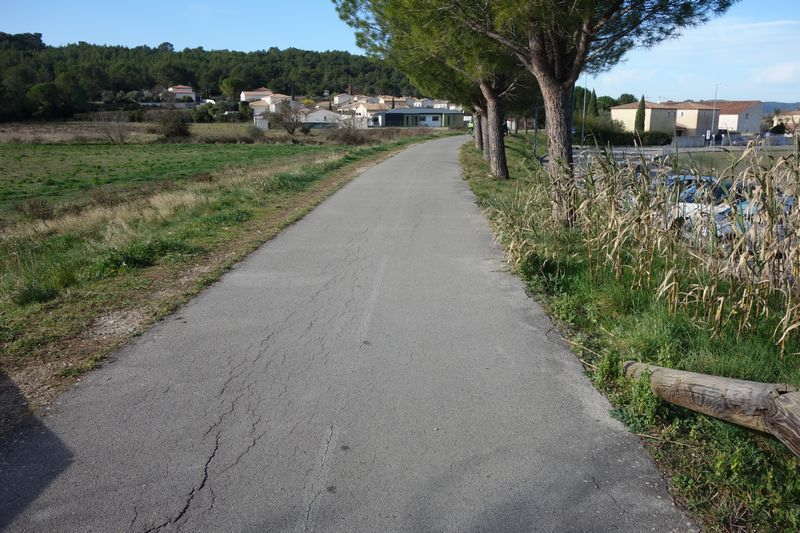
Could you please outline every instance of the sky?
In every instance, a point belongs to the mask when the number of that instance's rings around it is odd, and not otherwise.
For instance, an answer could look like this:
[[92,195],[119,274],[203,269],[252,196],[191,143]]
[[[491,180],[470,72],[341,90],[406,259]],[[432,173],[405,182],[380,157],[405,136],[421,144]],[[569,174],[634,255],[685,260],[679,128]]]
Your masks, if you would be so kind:
[[[48,45],[59,45],[80,41],[102,44],[155,45],[168,40],[178,49],[201,46],[206,49],[257,50],[275,46],[281,48],[293,47],[311,50],[344,50],[359,53],[352,30],[340,21],[330,0],[298,0],[273,2],[201,1],[170,2],[146,0],[109,2],[97,0],[0,0],[0,31],[9,33],[40,32]],[[595,89],[599,95],[619,96],[623,92],[646,96],[650,100],[713,99],[716,93],[718,98],[792,102],[800,102],[800,55],[797,51],[800,32],[800,0],[743,0],[722,16],[703,26],[685,30],[681,36],[649,49],[638,49],[629,53],[624,61],[609,71],[596,76],[584,75],[578,83]]]

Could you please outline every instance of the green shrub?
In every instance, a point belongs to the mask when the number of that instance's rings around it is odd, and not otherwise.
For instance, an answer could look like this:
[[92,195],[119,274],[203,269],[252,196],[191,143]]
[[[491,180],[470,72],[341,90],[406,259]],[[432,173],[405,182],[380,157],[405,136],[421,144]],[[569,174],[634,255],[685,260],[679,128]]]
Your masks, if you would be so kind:
[[14,293],[12,300],[18,305],[22,306],[34,303],[42,303],[50,300],[54,298],[58,295],[58,290],[53,287],[46,286],[35,280],[29,280]]
[[169,111],[161,116],[158,123],[158,131],[164,138],[168,139],[185,138],[190,136],[189,123],[184,114],[178,111]]
[[196,253],[198,249],[180,241],[159,239],[149,239],[141,241],[133,241],[122,247],[111,248],[97,261],[94,267],[95,272],[98,277],[103,277],[128,268],[142,268],[152,266],[161,258],[169,254],[187,254]]
[[665,132],[657,131],[650,131],[644,132],[641,136],[641,141],[644,146],[662,146],[670,144],[672,141],[672,135]]

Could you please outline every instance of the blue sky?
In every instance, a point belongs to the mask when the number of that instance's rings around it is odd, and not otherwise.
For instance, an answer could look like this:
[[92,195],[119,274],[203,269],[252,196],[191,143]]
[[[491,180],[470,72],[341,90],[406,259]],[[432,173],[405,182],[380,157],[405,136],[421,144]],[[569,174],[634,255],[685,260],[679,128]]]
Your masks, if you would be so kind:
[[[81,40],[98,44],[155,45],[168,40],[178,49],[199,46],[210,49],[257,50],[273,46],[320,50],[338,49],[358,52],[351,30],[339,20],[330,0],[300,0],[269,2],[205,1],[172,2],[145,0],[129,2],[42,0],[0,0],[0,32],[41,32],[47,44],[58,45]],[[595,88],[599,94],[617,96],[623,92],[646,95],[648,99],[712,99],[717,85],[719,98],[800,101],[800,55],[797,48],[800,31],[800,0],[743,0],[722,17],[698,28],[686,30],[682,36],[651,49],[635,50],[619,66],[596,77],[584,76],[579,83]]]

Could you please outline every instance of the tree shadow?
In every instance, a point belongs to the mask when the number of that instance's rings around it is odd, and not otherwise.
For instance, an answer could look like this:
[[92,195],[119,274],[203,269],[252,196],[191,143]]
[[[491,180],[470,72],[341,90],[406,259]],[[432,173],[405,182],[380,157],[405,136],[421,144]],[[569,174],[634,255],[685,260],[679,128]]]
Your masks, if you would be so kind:
[[71,462],[72,454],[60,439],[32,414],[26,400],[17,386],[4,372],[0,371],[0,530],[4,530],[11,522],[33,502],[36,498]]

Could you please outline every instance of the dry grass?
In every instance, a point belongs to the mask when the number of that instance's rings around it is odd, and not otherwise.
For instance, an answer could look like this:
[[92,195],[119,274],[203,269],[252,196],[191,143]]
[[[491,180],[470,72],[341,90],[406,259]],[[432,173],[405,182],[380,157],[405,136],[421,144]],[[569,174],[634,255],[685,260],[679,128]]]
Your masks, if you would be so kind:
[[652,168],[647,176],[640,172],[647,164],[622,166],[609,159],[595,161],[578,181],[531,176],[539,185],[519,190],[513,210],[496,213],[512,264],[522,265],[532,253],[541,253],[531,240],[537,233],[564,223],[556,214],[569,211],[593,269],[612,269],[618,279],[626,278],[636,290],[652,290],[675,311],[685,311],[715,334],[732,324],[739,334],[752,334],[767,322],[774,323],[773,340],[784,352],[788,342],[800,340],[800,292],[795,284],[800,275],[800,206],[800,164],[796,153],[765,157],[751,149],[743,151],[722,174],[732,178],[700,187],[692,203],[680,202],[681,186],[667,184],[674,171],[668,167]]
[[143,123],[74,122],[44,122],[40,123],[0,123],[0,143],[74,143],[109,142],[112,135],[114,139],[121,139],[125,142],[131,142],[138,143],[155,141],[158,135],[147,132],[151,125]]

